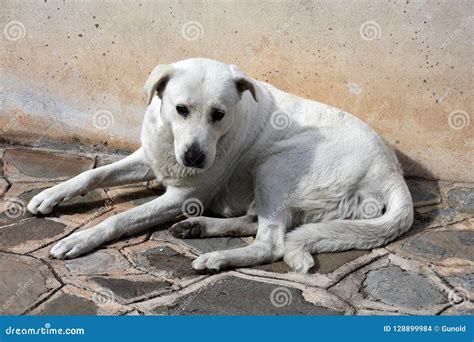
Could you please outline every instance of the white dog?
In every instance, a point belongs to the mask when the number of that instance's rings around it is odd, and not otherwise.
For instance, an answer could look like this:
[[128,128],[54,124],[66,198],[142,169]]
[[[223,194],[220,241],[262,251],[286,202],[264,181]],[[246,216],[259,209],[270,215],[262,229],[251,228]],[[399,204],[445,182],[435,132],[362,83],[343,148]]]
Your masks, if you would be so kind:
[[297,272],[306,273],[314,264],[311,253],[374,248],[385,244],[409,229],[413,220],[412,200],[394,153],[374,131],[354,116],[332,107],[286,93],[266,83],[251,79],[236,67],[212,60],[197,58],[155,67],[143,87],[149,102],[141,134],[142,147],[121,161],[85,172],[34,197],[28,205],[29,212],[47,214],[63,201],[96,188],[156,179],[166,185],[166,192],[157,199],[107,219],[90,229],[74,233],[60,241],[51,250],[51,256],[60,259],[77,257],[129,232],[135,233],[171,220],[182,214],[183,204],[196,203],[220,218],[199,216],[188,218],[174,225],[171,230],[176,237],[189,238],[256,235],[255,243],[246,247],[202,254],[191,264],[196,271],[216,272],[224,268],[252,266],[282,259]]

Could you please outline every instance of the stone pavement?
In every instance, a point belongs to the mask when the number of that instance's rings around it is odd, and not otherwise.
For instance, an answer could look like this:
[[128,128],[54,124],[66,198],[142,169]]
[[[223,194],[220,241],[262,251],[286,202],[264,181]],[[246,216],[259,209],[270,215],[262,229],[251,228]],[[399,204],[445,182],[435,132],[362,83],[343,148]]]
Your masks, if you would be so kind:
[[193,315],[197,314],[330,315],[356,314],[361,315],[413,314],[472,315],[474,310],[474,184],[444,181],[408,180],[416,208],[415,224],[409,232],[388,246],[370,251],[351,251],[315,255],[316,265],[308,276],[292,273],[283,262],[224,272],[214,275],[199,275],[191,269],[191,260],[201,253],[213,250],[239,247],[251,243],[253,238],[177,239],[167,232],[165,225],[138,236],[127,236],[83,257],[66,261],[49,259],[48,252],[55,242],[77,230],[90,228],[105,218],[160,196],[163,189],[152,183],[97,190],[63,204],[47,217],[34,217],[26,211],[26,204],[38,192],[85,170],[117,160],[121,156],[0,146],[0,314],[66,315]]

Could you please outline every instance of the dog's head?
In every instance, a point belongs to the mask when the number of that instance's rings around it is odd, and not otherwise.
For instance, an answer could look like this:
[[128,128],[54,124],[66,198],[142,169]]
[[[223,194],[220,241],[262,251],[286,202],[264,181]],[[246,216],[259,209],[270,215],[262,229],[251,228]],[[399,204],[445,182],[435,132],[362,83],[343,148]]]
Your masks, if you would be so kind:
[[167,65],[159,65],[155,67],[145,84],[144,90],[150,104],[156,94],[161,100],[160,116],[163,123],[170,126],[174,141],[174,150],[177,161],[183,166],[204,169],[208,168],[213,164],[219,139],[231,129],[236,113],[236,106],[245,91],[249,91],[256,102],[255,88],[253,81],[235,66],[221,63],[213,60],[201,59],[190,59]]

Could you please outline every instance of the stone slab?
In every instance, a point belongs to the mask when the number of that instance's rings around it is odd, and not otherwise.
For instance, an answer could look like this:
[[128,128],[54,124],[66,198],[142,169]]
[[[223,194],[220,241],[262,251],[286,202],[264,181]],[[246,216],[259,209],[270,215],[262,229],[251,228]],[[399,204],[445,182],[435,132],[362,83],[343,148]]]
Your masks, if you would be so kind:
[[16,223],[28,218],[34,217],[27,210],[27,202],[24,201],[17,197],[11,197],[7,195],[0,199],[0,226],[4,226]]
[[181,245],[191,250],[194,254],[198,255],[214,251],[230,249],[247,246],[249,244],[243,238],[229,237],[198,238],[186,239],[175,238],[168,229],[172,226],[173,222],[169,223],[156,228],[151,237],[152,240],[170,242],[174,244]]
[[41,248],[49,244],[54,241],[56,241],[72,232],[76,227],[44,218],[28,218],[19,222],[6,226],[0,227],[0,251],[12,252],[22,254],[28,253]]
[[7,191],[9,187],[9,183],[4,179],[6,178],[0,177],[0,198],[4,198],[3,197]]
[[124,304],[147,299],[171,292],[172,290],[177,288],[167,281],[157,278],[147,274],[138,274],[134,275],[100,276],[76,277],[64,277],[64,281],[66,282],[93,292],[100,292],[98,291],[108,292],[114,297],[114,301]]
[[441,313],[441,315],[456,316],[474,316],[474,304],[470,303],[463,303],[465,304],[458,305],[454,305]]
[[92,292],[77,288],[70,285],[67,285],[57,292],[46,301],[32,311],[31,314],[34,315],[60,316],[65,315],[71,316],[82,315],[122,315],[132,310],[132,309],[115,302],[113,296],[110,296],[109,293],[100,291],[98,292]]
[[474,248],[472,248],[472,242],[474,239],[474,231],[470,230],[451,230],[447,229],[434,230],[424,231],[406,239],[390,245],[389,249],[401,255],[436,264],[443,264],[445,260],[454,258],[467,261],[465,263],[474,262]]
[[474,273],[470,273],[472,274],[465,274],[447,277],[447,279],[451,285],[452,283],[454,287],[461,287],[473,293],[474,293]]
[[147,241],[147,242],[129,247],[123,249],[123,252],[134,265],[139,269],[150,273],[164,279],[176,279],[180,280],[185,279],[190,279],[199,277],[199,274],[194,271],[191,266],[193,259],[190,254],[173,246],[173,248],[161,242],[155,241]]
[[445,226],[470,218],[474,216],[474,189],[471,184],[466,184],[438,181],[439,189],[442,199],[441,203],[415,208],[415,214],[414,227],[429,228]]
[[441,202],[441,197],[438,183],[435,181],[429,181],[421,180],[407,179],[406,181],[412,197],[414,207],[419,207],[429,205],[437,204]]
[[94,167],[94,159],[80,156],[76,156],[68,154],[62,154],[36,150],[14,148],[16,149],[7,149],[4,154],[4,170],[5,174],[10,181],[17,182],[30,182],[56,180],[65,180]]
[[43,248],[32,253],[33,256],[46,260],[54,269],[59,276],[83,276],[106,275],[114,276],[116,275],[139,274],[143,273],[142,271],[136,270],[120,252],[116,250],[103,248],[92,252],[83,256],[74,259],[60,260],[49,258],[49,253],[54,244],[51,244]]
[[64,261],[64,266],[70,274],[80,275],[101,274],[107,274],[111,275],[116,274],[123,274],[138,273],[118,251],[106,249],[100,249],[84,256],[69,260]]
[[0,176],[3,176],[3,169],[4,161],[3,163],[4,148],[0,148]]
[[47,295],[60,286],[60,284],[52,273],[44,263],[31,257],[15,255],[6,253],[0,253],[0,315],[17,315],[23,313],[44,299]]
[[250,280],[237,277],[228,277],[200,288],[191,293],[179,298],[173,305],[158,307],[153,310],[154,314],[171,315],[343,315],[344,311],[334,310],[330,308],[317,306],[306,301],[303,296],[301,290],[294,288]]
[[418,308],[431,306],[446,303],[446,299],[439,289],[434,286],[427,278],[417,273],[406,271],[395,265],[391,265],[370,271],[366,274],[366,277],[362,284],[361,293],[371,300],[381,301],[387,304],[399,307]]
[[453,189],[449,190],[447,194],[449,203],[451,207],[455,209],[465,213],[474,214],[474,188],[460,187],[454,187]]
[[424,315],[433,315],[440,312],[450,305],[448,299],[448,294],[451,288],[435,274],[431,268],[422,263],[402,258],[390,254],[363,267],[348,275],[338,283],[329,288],[329,291],[347,301],[358,310],[371,310],[395,312],[401,314]]
[[431,206],[415,208],[413,228],[425,229],[446,226],[460,221],[469,217],[468,215],[457,210],[453,208],[447,207],[442,207],[438,205],[434,207]]

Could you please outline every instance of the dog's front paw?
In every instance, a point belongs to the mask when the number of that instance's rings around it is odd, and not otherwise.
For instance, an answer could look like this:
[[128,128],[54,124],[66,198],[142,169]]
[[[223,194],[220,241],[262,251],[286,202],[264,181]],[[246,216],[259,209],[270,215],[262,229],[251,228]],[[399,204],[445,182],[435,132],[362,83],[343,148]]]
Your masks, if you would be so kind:
[[65,200],[65,196],[57,192],[53,187],[49,189],[45,190],[33,197],[29,203],[27,207],[28,211],[33,214],[37,214],[39,213],[44,214],[48,214],[52,212],[55,207]]
[[221,252],[217,251],[216,252],[212,252],[204,254],[195,259],[192,263],[192,267],[199,273],[209,273],[214,274],[220,271],[225,267],[225,258],[222,257]]
[[175,237],[183,239],[186,238],[197,238],[201,236],[202,230],[202,226],[198,221],[190,220],[192,219],[187,219],[187,220],[179,222],[173,225],[170,229],[171,232]]
[[50,256],[53,258],[60,259],[75,258],[88,252],[98,247],[101,243],[100,239],[97,237],[97,233],[91,229],[81,231],[74,233],[68,237],[61,240],[57,243],[53,247],[50,252]]

